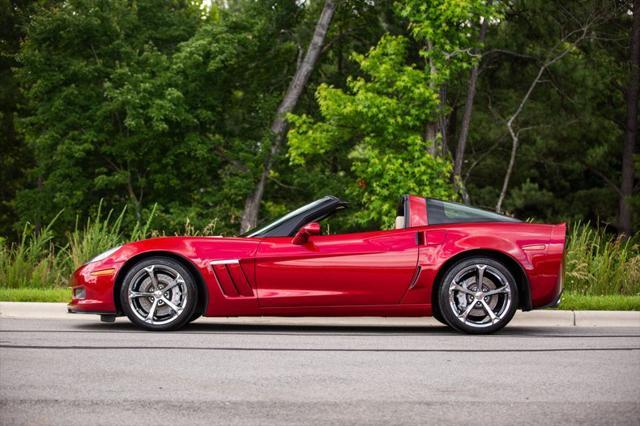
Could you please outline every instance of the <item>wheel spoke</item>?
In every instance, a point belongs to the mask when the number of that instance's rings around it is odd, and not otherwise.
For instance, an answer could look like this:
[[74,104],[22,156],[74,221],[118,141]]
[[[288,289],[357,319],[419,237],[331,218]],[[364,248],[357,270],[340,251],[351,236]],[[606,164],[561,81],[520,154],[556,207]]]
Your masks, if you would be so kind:
[[477,291],[482,291],[482,287],[484,276],[485,271],[487,267],[487,265],[476,265],[478,273],[477,282]]
[[505,293],[509,293],[510,292],[510,288],[508,286],[504,286],[497,289],[491,290],[484,293],[485,296],[491,296],[497,294]]
[[129,296],[130,299],[134,298],[145,297],[153,297],[153,293],[149,292],[140,292],[130,291],[128,296]]
[[158,282],[154,272],[155,266],[156,265],[151,265],[151,266],[144,268],[151,280],[153,287],[154,291],[158,289]]
[[474,298],[472,302],[468,305],[465,311],[460,315],[458,315],[458,318],[462,320],[463,323],[467,321],[466,320],[469,314],[474,307],[475,304],[477,300]]
[[499,317],[497,317],[491,308],[486,302],[484,299],[481,299],[481,303],[484,308],[484,309],[490,317],[492,323],[495,323],[499,321]]
[[154,299],[154,301],[150,309],[149,310],[147,317],[146,316],[145,321],[149,323],[153,323],[153,317],[155,314],[156,309],[158,304],[159,299]]
[[177,314],[180,314],[182,311],[182,309],[177,306],[171,302],[171,301],[164,297],[162,297],[161,300],[168,306]]
[[454,282],[455,283],[452,283],[450,287],[450,291],[454,291],[454,290],[462,292],[466,294],[472,295],[476,294],[474,292]]
[[183,284],[185,283],[181,276],[179,274],[174,280],[174,281],[161,290],[164,292],[170,290],[178,285]]

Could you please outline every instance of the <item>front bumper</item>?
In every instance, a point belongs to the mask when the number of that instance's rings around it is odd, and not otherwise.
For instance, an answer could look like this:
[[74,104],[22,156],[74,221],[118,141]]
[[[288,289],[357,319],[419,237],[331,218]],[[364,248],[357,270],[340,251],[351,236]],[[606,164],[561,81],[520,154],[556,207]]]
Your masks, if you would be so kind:
[[106,262],[97,262],[84,265],[76,270],[71,278],[72,298],[71,302],[67,306],[68,313],[107,314],[117,314],[117,309],[114,297],[114,287],[117,274],[123,263],[115,263],[108,261]]

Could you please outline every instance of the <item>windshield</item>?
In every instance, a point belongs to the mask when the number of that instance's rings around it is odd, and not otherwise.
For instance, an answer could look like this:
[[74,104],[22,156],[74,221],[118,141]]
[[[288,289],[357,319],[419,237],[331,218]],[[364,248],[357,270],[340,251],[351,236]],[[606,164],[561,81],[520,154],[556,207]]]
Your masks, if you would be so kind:
[[325,197],[320,199],[303,206],[295,210],[260,228],[253,228],[240,236],[251,238],[263,234],[296,216],[301,215],[308,211],[312,210],[319,205],[327,201],[330,197]]

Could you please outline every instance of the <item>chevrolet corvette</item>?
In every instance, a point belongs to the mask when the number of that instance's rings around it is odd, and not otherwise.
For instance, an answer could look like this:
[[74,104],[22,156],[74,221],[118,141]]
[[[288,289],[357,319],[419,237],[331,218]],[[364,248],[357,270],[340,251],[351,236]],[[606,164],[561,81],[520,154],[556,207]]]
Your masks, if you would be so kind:
[[430,316],[458,331],[476,334],[496,332],[510,322],[517,309],[528,310],[558,305],[562,292],[566,226],[528,223],[513,218],[455,203],[405,194],[399,205],[394,229],[331,235],[323,232],[321,222],[348,207],[347,203],[333,196],[326,196],[289,213],[275,221],[239,237],[160,237],[134,242],[115,247],[95,257],[75,271],[71,279],[72,299],[68,306],[68,313],[100,314],[102,321],[114,321],[116,317],[126,315],[134,324],[148,330],[175,330],[200,317],[261,316]]

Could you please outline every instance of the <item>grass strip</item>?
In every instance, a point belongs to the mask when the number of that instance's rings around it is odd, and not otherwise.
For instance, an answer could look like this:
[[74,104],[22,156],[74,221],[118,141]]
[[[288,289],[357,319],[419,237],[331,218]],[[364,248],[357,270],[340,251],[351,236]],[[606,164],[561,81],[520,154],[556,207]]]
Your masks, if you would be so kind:
[[640,295],[634,295],[630,296],[624,295],[582,295],[574,293],[564,293],[558,309],[563,310],[601,310],[624,311],[640,311]]
[[70,288],[19,288],[15,289],[11,288],[0,288],[0,301],[21,302],[69,302],[71,299],[71,292]]
[[[561,304],[557,309],[564,310],[607,310],[630,311],[640,311],[640,295],[629,296],[621,295],[582,295],[574,293],[564,293]],[[23,302],[69,302],[71,298],[70,289],[66,288],[22,288],[16,289],[0,288],[0,301]]]

